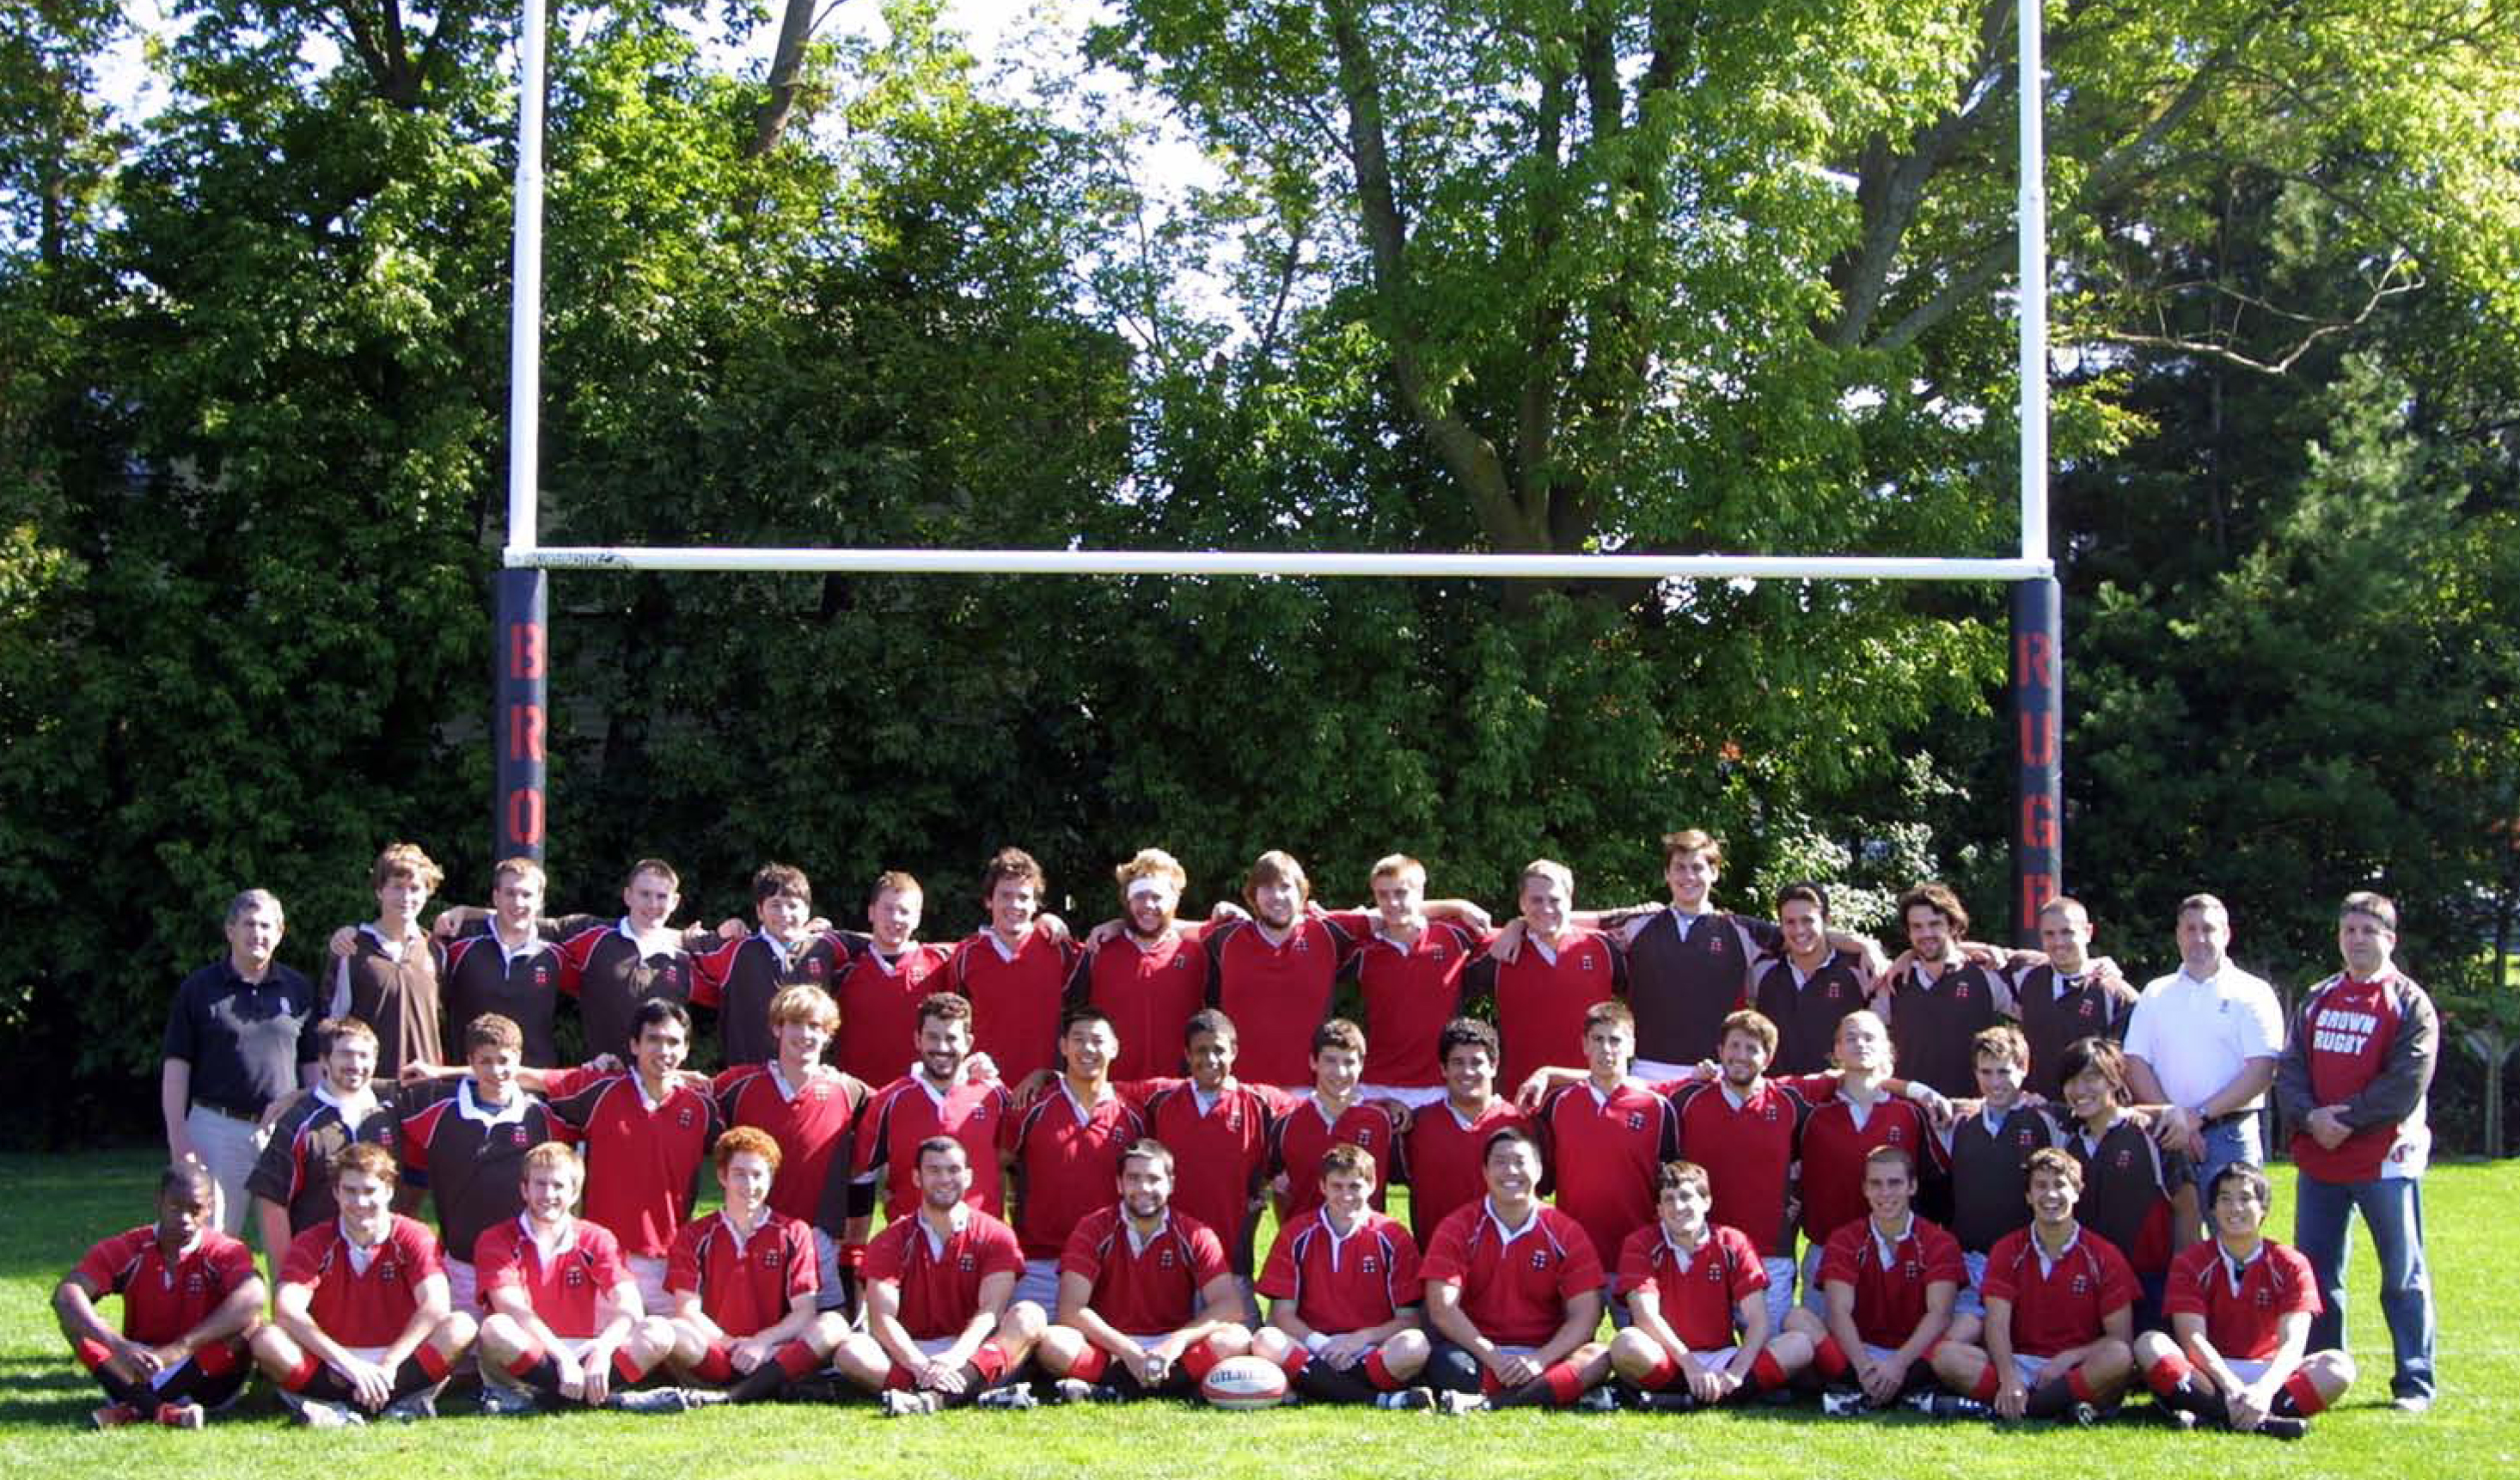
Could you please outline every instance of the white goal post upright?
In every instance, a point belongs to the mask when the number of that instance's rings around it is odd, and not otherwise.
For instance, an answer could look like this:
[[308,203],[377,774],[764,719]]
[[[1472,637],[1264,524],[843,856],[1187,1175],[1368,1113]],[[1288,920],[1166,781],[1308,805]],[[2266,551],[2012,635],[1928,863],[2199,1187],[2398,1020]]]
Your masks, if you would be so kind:
[[1725,555],[1667,556],[1390,553],[546,546],[540,542],[538,464],[546,15],[543,0],[524,0],[519,31],[508,531],[499,585],[495,664],[499,796],[495,808],[498,856],[541,855],[544,817],[543,716],[547,712],[545,581],[548,570],[772,571],[875,573],[1595,579],[1601,578],[1995,581],[2012,583],[2012,678],[2019,805],[2013,830],[2015,934],[2034,931],[2037,908],[2058,888],[2061,682],[2058,606],[2048,522],[2047,284],[2041,0],[2022,0],[2019,28],[2019,554],[2012,558]]

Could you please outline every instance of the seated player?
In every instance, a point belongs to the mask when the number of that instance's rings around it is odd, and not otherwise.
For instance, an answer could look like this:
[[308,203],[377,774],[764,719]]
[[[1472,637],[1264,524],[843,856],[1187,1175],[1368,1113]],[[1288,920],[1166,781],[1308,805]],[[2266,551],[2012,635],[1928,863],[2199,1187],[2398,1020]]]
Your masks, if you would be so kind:
[[391,1211],[399,1174],[394,1156],[380,1145],[360,1144],[343,1150],[332,1167],[338,1219],[300,1234],[282,1257],[273,1318],[251,1337],[252,1355],[297,1418],[310,1427],[335,1428],[365,1423],[370,1414],[404,1420],[434,1416],[434,1400],[455,1365],[472,1347],[476,1327],[471,1315],[453,1310],[437,1239],[424,1225]]
[[1083,1221],[1108,1206],[1112,1188],[1120,1180],[1127,1149],[1148,1138],[1146,1117],[1111,1084],[1110,1069],[1123,1051],[1109,1014],[1091,1005],[1070,1009],[1061,1036],[1062,1073],[1004,1127],[1007,1139],[1000,1151],[1021,1191],[1015,1222],[1027,1265],[1015,1296],[1056,1311],[1060,1301],[1060,1263],[1070,1236]]
[[1965,1270],[1958,1245],[1948,1233],[1912,1211],[1917,1180],[1914,1160],[1905,1148],[1886,1144],[1867,1154],[1861,1187],[1870,1214],[1844,1224],[1824,1244],[1817,1282],[1827,1304],[1824,1322],[1803,1307],[1789,1314],[1786,1324],[1814,1341],[1813,1370],[1835,1387],[1823,1395],[1823,1411],[1836,1417],[1884,1407],[1931,1381],[1932,1371],[1923,1359],[1948,1332],[1965,1339],[1975,1331],[1954,1328],[1951,1306]]
[[585,1215],[617,1237],[645,1308],[661,1314],[668,1306],[663,1279],[668,1251],[695,1203],[711,1144],[722,1129],[717,1101],[679,1073],[689,1051],[693,1025],[686,1008],[669,1000],[651,999],[633,1013],[633,1064],[629,1070],[581,1069],[546,1078],[550,1118],[584,1143]]
[[1708,1173],[1692,1162],[1674,1160],[1657,1171],[1657,1219],[1628,1235],[1620,1251],[1616,1287],[1628,1304],[1628,1323],[1610,1345],[1611,1366],[1647,1409],[1685,1410],[1779,1390],[1813,1358],[1812,1341],[1801,1332],[1783,1331],[1771,1338],[1767,1269],[1753,1242],[1738,1230],[1707,1221],[1714,1200]]
[[[2030,1064],[2028,1043],[2018,1028],[2003,1022],[1978,1032],[1972,1046],[1974,1071],[1981,1099],[1957,1104],[1955,1116],[1935,1133],[1951,1175],[1953,1219],[1949,1229],[1962,1248],[1968,1278],[1956,1296],[1955,1315],[1983,1318],[1982,1285],[1989,1253],[2003,1236],[2025,1227],[2033,1215],[2024,1198],[2030,1158],[2038,1149],[2057,1145],[2062,1137],[2043,1111],[2026,1103],[2021,1089]],[[2079,1199],[2081,1178],[2074,1183]]]
[[1483,1160],[1486,1139],[1506,1127],[1528,1128],[1528,1120],[1510,1099],[1496,1094],[1495,1075],[1502,1058],[1495,1027],[1475,1018],[1456,1017],[1442,1028],[1438,1044],[1445,1093],[1440,1104],[1417,1112],[1403,1138],[1403,1153],[1391,1177],[1410,1183],[1410,1223],[1421,1250],[1450,1212],[1478,1201],[1485,1193]]
[[268,1139],[247,1182],[265,1251],[276,1257],[300,1233],[335,1217],[330,1170],[333,1159],[350,1144],[363,1140],[393,1146],[396,1117],[379,1113],[382,1106],[372,1083],[378,1049],[376,1032],[360,1018],[344,1017],[318,1024],[318,1037],[324,1044],[320,1080],[307,1094],[292,1098],[275,1118]]
[[2069,1417],[2086,1426],[2113,1410],[2133,1375],[2133,1306],[2139,1289],[2123,1254],[2074,1217],[2083,1183],[2081,1164],[2061,1148],[2044,1147],[2029,1157],[2026,1200],[2034,1218],[2031,1227],[2006,1233],[1996,1242],[1985,1265],[1983,1346],[1946,1339],[1931,1354],[1932,1368],[1947,1386],[2005,1419]]
[[1057,1323],[1042,1335],[1038,1355],[1061,1401],[1110,1401],[1192,1390],[1217,1363],[1249,1351],[1252,1337],[1243,1322],[1248,1312],[1216,1233],[1168,1206],[1173,1179],[1173,1154],[1158,1142],[1141,1141],[1126,1150],[1118,1182],[1120,1199],[1079,1221],[1060,1255]]
[[487,1229],[474,1245],[479,1285],[487,1312],[479,1325],[483,1411],[494,1413],[525,1413],[543,1405],[579,1404],[647,1413],[679,1412],[686,1405],[678,1389],[616,1393],[611,1384],[637,1384],[659,1367],[674,1349],[674,1329],[663,1317],[645,1314],[639,1290],[613,1234],[602,1225],[573,1216],[586,1173],[575,1149],[554,1141],[532,1148],[525,1157],[520,1218]]
[[[843,1258],[843,1245],[860,1250],[869,1207],[857,1207],[847,1171],[851,1127],[871,1095],[866,1084],[822,1061],[837,1022],[837,1008],[826,991],[808,984],[782,989],[768,1008],[778,1055],[761,1063],[729,1067],[712,1084],[723,1124],[755,1128],[771,1136],[782,1151],[769,1198],[773,1210],[810,1226],[816,1253],[818,1299],[824,1310],[846,1308]],[[826,1210],[835,1203],[827,1227]]]
[[1506,1128],[1489,1137],[1484,1155],[1485,1199],[1454,1211],[1438,1229],[1420,1265],[1433,1338],[1427,1370],[1442,1413],[1457,1413],[1484,1408],[1533,1405],[1609,1409],[1613,1395],[1598,1388],[1610,1370],[1606,1347],[1592,1338],[1601,1317],[1603,1275],[1590,1235],[1570,1217],[1538,1201],[1542,1149],[1529,1131]]
[[2126,1255],[2141,1290],[2136,1312],[2137,1330],[2159,1329],[2161,1302],[2169,1267],[2178,1254],[2197,1240],[2197,1191],[2192,1162],[2183,1151],[2164,1150],[2144,1116],[2132,1110],[2126,1057],[2117,1044],[2093,1036],[2071,1043],[2060,1057],[2067,1115],[2060,1126],[2065,1146],[2084,1164],[2085,1182],[2079,1216]]
[[712,1154],[724,1199],[720,1212],[686,1224],[675,1237],[668,1261],[667,1291],[673,1301],[674,1368],[689,1378],[724,1388],[724,1401],[742,1403],[775,1399],[787,1384],[818,1370],[847,1331],[838,1313],[819,1310],[815,1249],[808,1227],[769,1207],[768,1196],[782,1156],[776,1140],[756,1128],[739,1127],[720,1137]]
[[[1901,1092],[1891,1036],[1884,1021],[1869,1009],[1849,1013],[1839,1024],[1834,1051],[1839,1072],[1834,1094],[1816,1101],[1804,1123],[1798,1152],[1801,1230],[1808,1245],[1801,1271],[1803,1309],[1816,1325],[1826,1321],[1828,1302],[1820,1268],[1831,1235],[1864,1220],[1868,1209],[1869,1155],[1886,1146],[1909,1154],[1911,1201],[1920,1188],[1919,1175],[1942,1151],[1931,1125],[1939,1099],[1926,1085],[1910,1084]],[[1818,1340],[1822,1331],[1806,1329]]]
[[1011,1302],[1023,1262],[1013,1229],[971,1202],[972,1167],[968,1150],[954,1136],[939,1134],[921,1142],[912,1158],[921,1190],[916,1211],[897,1205],[893,1219],[869,1246],[864,1269],[865,1331],[849,1334],[833,1353],[833,1367],[857,1385],[878,1393],[887,1417],[932,1413],[948,1407],[1030,1408],[1034,1403],[1028,1386],[1012,1382],[1048,1322],[1041,1308],[1029,1302]]
[[2238,1162],[2218,1172],[2211,1188],[2216,1236],[2184,1250],[2173,1263],[2164,1307],[2172,1332],[2145,1331],[2135,1340],[2135,1359],[2158,1402],[2185,1427],[2202,1419],[2237,1431],[2296,1440],[2306,1434],[2309,1418],[2334,1403],[2355,1380],[2355,1365],[2343,1350],[2307,1351],[2310,1326],[2321,1305],[2316,1278],[2307,1257],[2262,1233],[2271,1206],[2271,1184],[2262,1169]]
[[1370,1206],[1376,1179],[1374,1157],[1361,1146],[1338,1144],[1321,1156],[1319,1205],[1281,1230],[1257,1287],[1271,1302],[1267,1323],[1254,1336],[1253,1351],[1284,1368],[1293,1387],[1318,1400],[1365,1402],[1392,1408],[1432,1406],[1432,1390],[1410,1385],[1426,1362],[1430,1347],[1418,1323],[1422,1291],[1416,1241],[1402,1225]]
[[[258,1323],[267,1293],[247,1245],[215,1227],[216,1183],[208,1168],[195,1161],[169,1167],[159,1179],[156,1221],[99,1242],[54,1289],[55,1316],[79,1362],[102,1385],[111,1401],[90,1415],[100,1429],[151,1420],[179,1429],[202,1427],[206,1411],[223,1407],[241,1391],[248,1375],[247,1339]],[[94,1304],[112,1294],[122,1298],[120,1330],[107,1323]]]

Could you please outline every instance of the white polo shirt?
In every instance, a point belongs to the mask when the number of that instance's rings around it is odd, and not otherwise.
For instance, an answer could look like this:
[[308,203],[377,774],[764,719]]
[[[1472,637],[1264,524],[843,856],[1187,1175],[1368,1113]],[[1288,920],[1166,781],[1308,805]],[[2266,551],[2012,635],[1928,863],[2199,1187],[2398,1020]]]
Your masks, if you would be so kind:
[[[2205,1102],[2239,1073],[2247,1059],[2279,1057],[2286,1038],[2282,1009],[2271,984],[2227,961],[2214,976],[2200,981],[2182,970],[2155,979],[2144,988],[2129,1022],[2123,1050],[2130,1055],[2145,1059],[2171,1102],[2192,1108]],[[2255,1109],[2264,1102],[2263,1094],[2236,1109]]]

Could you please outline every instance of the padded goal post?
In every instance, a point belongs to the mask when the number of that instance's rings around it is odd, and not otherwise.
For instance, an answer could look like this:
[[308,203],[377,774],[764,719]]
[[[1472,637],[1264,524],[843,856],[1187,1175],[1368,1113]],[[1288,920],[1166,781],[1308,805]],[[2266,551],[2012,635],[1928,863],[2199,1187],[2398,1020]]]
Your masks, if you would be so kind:
[[2035,939],[2037,913],[2061,888],[2061,597],[2048,552],[2047,280],[2041,0],[2026,0],[2020,11],[2019,251],[2020,554],[2011,558],[1750,555],[1673,556],[1523,554],[546,546],[539,541],[539,408],[546,16],[540,3],[521,6],[512,341],[508,535],[496,591],[494,692],[497,795],[494,804],[494,857],[542,856],[547,833],[548,571],[763,571],[1089,576],[1121,575],[1566,579],[1995,581],[2012,583],[2010,664],[2017,799],[2012,835],[2014,934],[2025,943]]

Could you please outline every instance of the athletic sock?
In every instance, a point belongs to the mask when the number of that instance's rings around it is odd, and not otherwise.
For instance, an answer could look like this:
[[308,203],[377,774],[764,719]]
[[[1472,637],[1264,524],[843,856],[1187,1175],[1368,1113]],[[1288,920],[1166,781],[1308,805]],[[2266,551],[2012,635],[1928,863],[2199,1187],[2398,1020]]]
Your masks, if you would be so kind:
[[2306,1371],[2296,1369],[2281,1386],[2272,1411],[2277,1414],[2307,1418],[2322,1412],[2327,1404]]
[[1844,1377],[1851,1369],[1852,1364],[1843,1350],[1833,1337],[1823,1337],[1816,1346],[1812,1369],[1823,1379],[1832,1381]]
[[101,1342],[83,1338],[73,1344],[76,1358],[114,1402],[146,1411],[155,1407],[156,1398],[146,1383],[134,1383],[117,1376],[107,1367],[112,1352]]
[[1330,1402],[1371,1404],[1380,1390],[1363,1373],[1362,1365],[1341,1370],[1325,1362],[1307,1363],[1296,1378],[1296,1384],[1305,1396]]
[[1980,1374],[1964,1395],[1981,1403],[1992,1403],[1999,1393],[2001,1384],[1994,1362],[1991,1358],[1982,1368]]
[[1384,1359],[1382,1350],[1378,1347],[1369,1353],[1359,1368],[1377,1392],[1396,1392],[1408,1385],[1390,1370]]
[[1753,1389],[1771,1391],[1784,1387],[1789,1380],[1789,1375],[1771,1352],[1763,1349],[1753,1363],[1744,1390]]
[[528,1348],[504,1367],[506,1373],[535,1390],[549,1396],[559,1397],[561,1385],[560,1370],[556,1360],[550,1352],[537,1344]]

